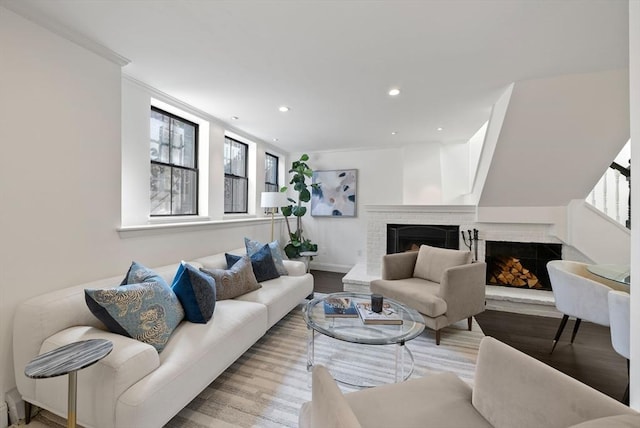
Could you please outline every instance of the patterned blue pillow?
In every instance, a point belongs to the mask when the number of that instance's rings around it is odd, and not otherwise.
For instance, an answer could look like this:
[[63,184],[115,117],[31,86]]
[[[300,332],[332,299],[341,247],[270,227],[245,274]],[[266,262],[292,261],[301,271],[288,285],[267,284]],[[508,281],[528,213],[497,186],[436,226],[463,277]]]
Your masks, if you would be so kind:
[[168,285],[162,277],[152,270],[134,261],[131,265],[128,271],[120,285],[133,284],[138,284],[152,282],[157,282],[164,285],[168,287]]
[[98,319],[104,323],[111,332],[127,336],[154,346],[159,353],[163,350],[173,331],[184,317],[184,311],[176,295],[167,285],[156,282],[122,285],[118,287],[107,289],[85,289],[85,301],[90,310]]
[[[262,248],[251,256],[250,257],[252,269],[257,281],[262,282],[279,277],[280,276],[275,266],[269,246],[266,243]],[[225,254],[228,269],[230,269],[236,262],[243,257],[226,253]]]
[[214,279],[210,276],[198,270],[189,264],[182,262],[177,271],[171,287],[177,296],[184,309],[188,321],[195,323],[207,323],[211,318],[214,311],[216,300],[216,287]]
[[[280,275],[288,275],[288,272],[284,265],[283,261],[284,257],[284,253],[280,247],[278,239],[268,244],[270,249],[273,260],[277,270]],[[251,256],[260,250],[264,245],[258,241],[249,239],[250,238],[244,238],[247,255]]]

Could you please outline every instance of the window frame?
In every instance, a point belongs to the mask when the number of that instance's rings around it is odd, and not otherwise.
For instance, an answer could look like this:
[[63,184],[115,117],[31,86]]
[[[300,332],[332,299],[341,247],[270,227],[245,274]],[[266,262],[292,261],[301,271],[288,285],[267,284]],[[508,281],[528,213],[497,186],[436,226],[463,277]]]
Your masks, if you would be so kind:
[[[278,192],[280,191],[279,178],[279,157],[268,152],[265,152],[265,191],[270,192],[274,192],[272,191]],[[266,163],[269,158],[275,158],[275,175],[276,181],[274,183],[267,181],[266,172]],[[275,190],[269,190],[267,186],[275,186]]]
[[[226,190],[224,193],[223,209],[225,215],[240,214],[248,214],[249,196],[249,178],[248,174],[249,148],[248,144],[226,135],[225,134],[223,159],[223,166],[225,182],[228,178],[232,179],[233,183],[244,180],[244,193],[245,197],[244,204],[244,211],[227,211]],[[240,176],[232,173],[227,173],[224,167],[224,163],[226,160],[226,148],[227,142],[237,143],[244,146],[244,176]],[[233,208],[234,204],[233,196],[234,192],[231,191],[232,200],[230,204]]]
[[[194,166],[193,168],[171,163],[166,163],[149,158],[150,162],[150,166],[157,165],[171,168],[171,175],[173,178],[173,169],[175,168],[187,171],[191,171],[195,173],[195,181],[194,202],[195,212],[186,214],[182,213],[173,213],[173,202],[174,192],[171,188],[170,214],[153,214],[149,207],[149,215],[151,218],[174,217],[185,217],[183,216],[193,217],[199,215],[199,189],[200,183],[199,161],[199,124],[162,109],[152,105],[151,104],[149,114],[149,120],[151,120],[151,112],[155,112],[166,116],[170,118],[184,123],[194,127]],[[171,162],[171,148],[169,151],[169,159]],[[148,199],[151,203],[151,192]],[[171,136],[171,127],[169,132]],[[151,179],[151,170],[150,177]]]

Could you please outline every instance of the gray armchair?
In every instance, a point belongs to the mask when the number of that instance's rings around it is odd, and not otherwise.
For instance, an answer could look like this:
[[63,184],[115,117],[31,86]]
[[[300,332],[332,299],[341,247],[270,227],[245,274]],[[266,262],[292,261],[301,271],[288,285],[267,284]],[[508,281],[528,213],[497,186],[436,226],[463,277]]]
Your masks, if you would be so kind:
[[471,263],[471,253],[467,251],[450,250],[422,245],[419,251],[393,254],[383,256],[382,271],[382,279],[372,281],[370,285],[371,291],[396,300],[418,311],[423,316],[426,327],[435,330],[436,344],[440,345],[441,329],[466,318],[468,319],[468,329],[471,330],[472,317],[485,310],[486,263]]

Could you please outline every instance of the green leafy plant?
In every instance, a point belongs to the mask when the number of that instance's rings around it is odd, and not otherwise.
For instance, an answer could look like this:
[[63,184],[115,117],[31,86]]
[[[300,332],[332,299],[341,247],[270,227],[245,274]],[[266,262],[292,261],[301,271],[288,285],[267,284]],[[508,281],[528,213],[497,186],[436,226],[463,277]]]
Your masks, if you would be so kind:
[[[302,226],[302,217],[307,213],[307,207],[301,204],[308,203],[311,199],[311,193],[310,189],[317,189],[318,184],[307,183],[307,179],[312,179],[313,171],[306,162],[310,159],[307,154],[303,154],[299,160],[293,162],[290,170],[291,178],[289,183],[293,188],[297,195],[297,200],[290,197],[287,198],[291,204],[281,208],[282,213],[285,218],[290,241],[284,248],[287,257],[292,258],[299,258],[301,252],[317,252],[317,245],[304,237]],[[289,220],[290,215],[296,217],[296,230],[292,232]],[[289,188],[285,186],[279,191],[286,192]]]

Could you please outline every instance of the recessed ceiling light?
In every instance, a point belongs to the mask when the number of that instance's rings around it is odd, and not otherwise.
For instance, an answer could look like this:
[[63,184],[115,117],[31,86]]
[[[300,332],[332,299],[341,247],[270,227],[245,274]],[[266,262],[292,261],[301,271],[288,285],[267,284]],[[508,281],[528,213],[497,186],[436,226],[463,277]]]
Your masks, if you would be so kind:
[[274,142],[278,142],[280,140],[278,138],[274,138],[272,139]]
[[391,96],[396,96],[400,94],[400,90],[397,88],[393,88],[387,93]]
[[396,135],[397,133],[398,132],[395,131],[391,132],[391,135]]
[[444,129],[442,127],[438,127],[437,130],[437,131],[441,131]]
[[287,112],[291,109],[289,107],[285,106],[280,106],[279,109],[280,112]]
[[239,117],[237,116],[232,116],[231,119],[234,120],[239,120]]

